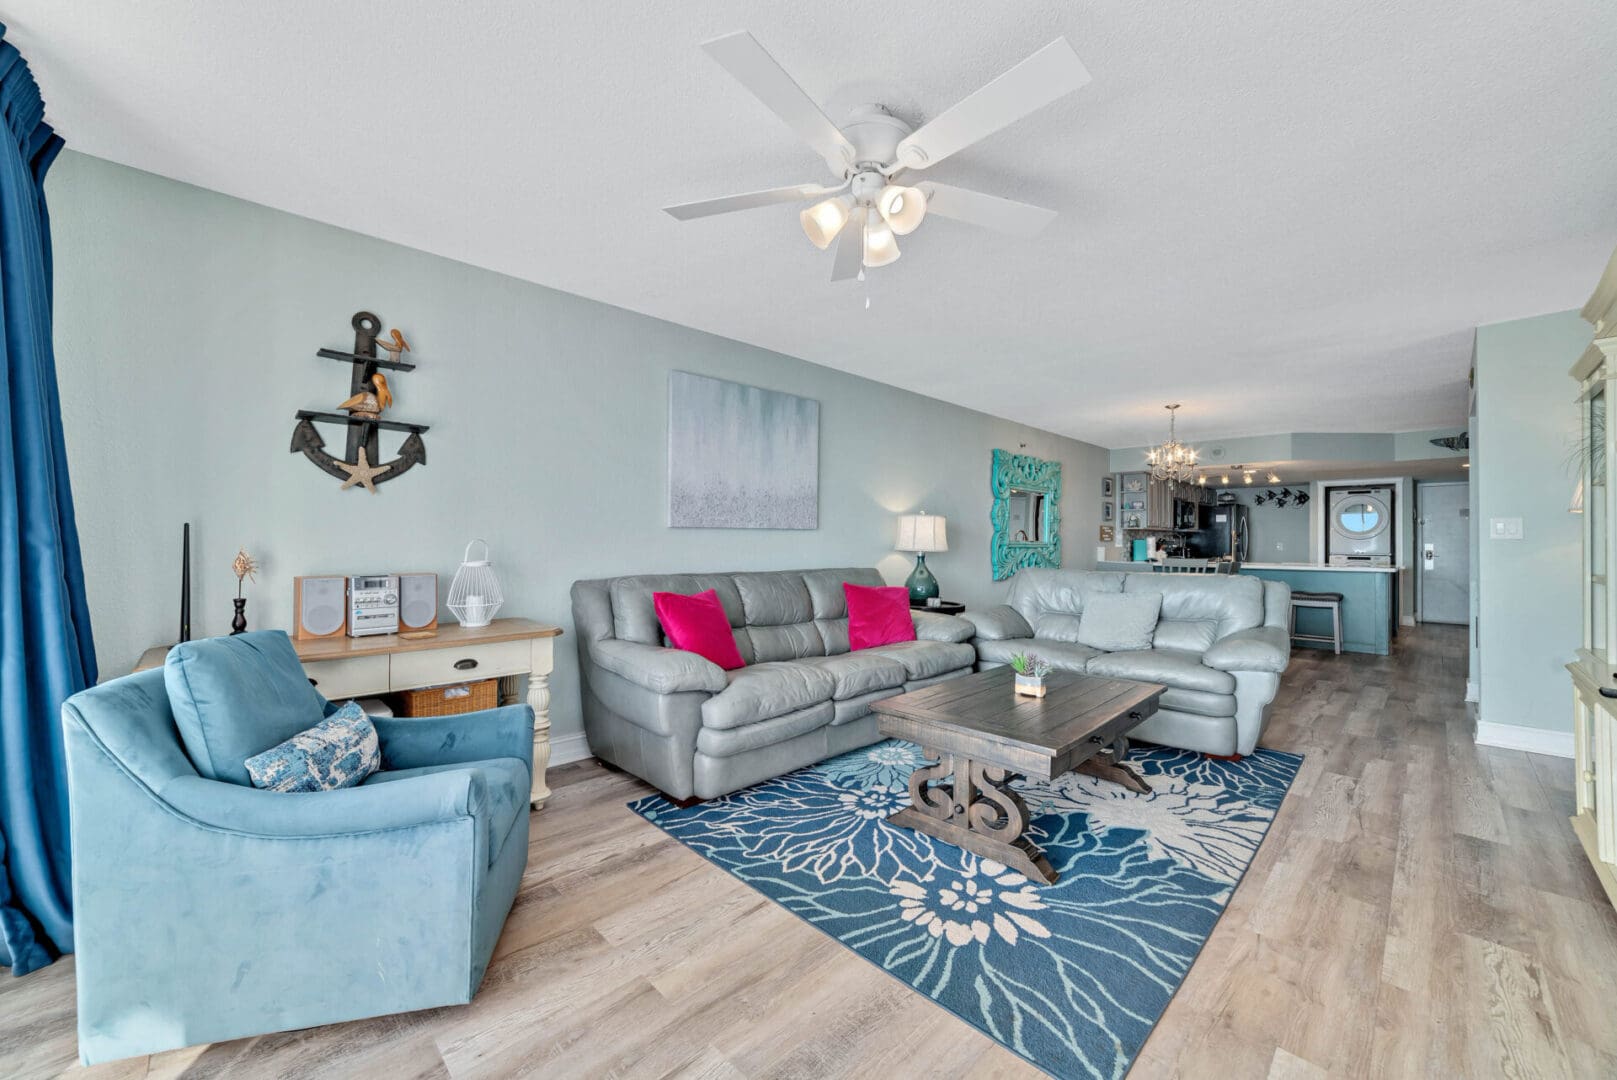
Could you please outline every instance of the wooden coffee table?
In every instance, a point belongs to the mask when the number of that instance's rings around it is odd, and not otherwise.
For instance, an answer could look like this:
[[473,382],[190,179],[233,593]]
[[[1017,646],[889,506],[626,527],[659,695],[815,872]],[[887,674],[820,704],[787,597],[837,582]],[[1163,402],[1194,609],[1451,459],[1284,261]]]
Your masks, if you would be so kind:
[[[1164,685],[1060,673],[1048,675],[1043,699],[1016,696],[1012,669],[1003,667],[935,684],[872,704],[882,735],[914,742],[939,763],[916,768],[908,781],[912,805],[886,819],[998,861],[1036,879],[1053,884],[1059,877],[1037,845],[1024,835],[1029,817],[1026,804],[1008,784],[1017,774],[1047,780],[1076,769],[1147,794],[1151,789],[1124,761],[1128,748],[1127,732],[1154,713]],[[931,784],[952,775],[952,786]]]

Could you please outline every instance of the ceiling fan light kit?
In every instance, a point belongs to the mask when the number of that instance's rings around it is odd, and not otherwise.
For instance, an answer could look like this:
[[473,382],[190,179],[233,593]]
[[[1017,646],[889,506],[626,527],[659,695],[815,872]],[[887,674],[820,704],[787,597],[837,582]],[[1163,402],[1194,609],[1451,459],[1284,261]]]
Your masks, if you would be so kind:
[[701,47],[823,158],[839,184],[834,186],[796,185],[664,207],[673,218],[685,220],[832,195],[800,213],[800,222],[810,241],[823,251],[840,237],[833,260],[832,281],[859,277],[859,266],[875,268],[895,262],[900,254],[895,237],[912,233],[929,214],[1024,236],[1034,235],[1056,215],[1054,211],[928,180],[925,187],[897,182],[901,172],[926,169],[1087,83],[1091,78],[1064,37],[1056,40],[917,129],[879,104],[856,106],[840,129],[746,30],[706,41]]
[[810,241],[821,250],[827,250],[849,219],[850,209],[842,197],[833,197],[816,204],[802,211],[800,215],[801,224]]
[[885,221],[878,217],[872,220],[867,218],[865,229],[862,263],[865,267],[875,268],[888,265],[897,260],[901,253],[896,242],[893,231]]

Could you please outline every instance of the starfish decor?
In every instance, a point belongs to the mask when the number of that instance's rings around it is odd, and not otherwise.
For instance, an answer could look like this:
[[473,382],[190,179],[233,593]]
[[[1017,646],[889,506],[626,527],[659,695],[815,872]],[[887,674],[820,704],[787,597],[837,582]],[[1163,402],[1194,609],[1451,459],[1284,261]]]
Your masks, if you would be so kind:
[[369,463],[366,449],[362,446],[358,451],[358,465],[339,461],[335,464],[350,476],[339,487],[344,490],[355,485],[361,485],[373,495],[378,493],[373,480],[380,475],[389,471],[392,466],[388,464],[373,467]]

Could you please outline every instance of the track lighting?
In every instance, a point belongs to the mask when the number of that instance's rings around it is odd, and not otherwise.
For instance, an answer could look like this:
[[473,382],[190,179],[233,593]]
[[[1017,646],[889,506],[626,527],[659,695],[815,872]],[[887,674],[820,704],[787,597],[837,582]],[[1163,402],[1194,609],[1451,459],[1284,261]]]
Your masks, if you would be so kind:
[[908,235],[920,224],[926,213],[926,198],[919,188],[890,184],[881,190],[876,201],[877,210],[896,235]]
[[849,208],[842,198],[834,197],[823,201],[801,211],[800,220],[805,233],[814,245],[822,250],[826,250],[849,220]]

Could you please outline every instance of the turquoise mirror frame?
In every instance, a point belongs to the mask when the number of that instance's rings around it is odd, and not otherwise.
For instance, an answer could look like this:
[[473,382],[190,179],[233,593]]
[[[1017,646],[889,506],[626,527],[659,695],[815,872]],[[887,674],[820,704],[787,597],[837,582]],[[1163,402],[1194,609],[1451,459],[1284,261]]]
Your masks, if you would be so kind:
[[[990,554],[994,581],[1005,580],[1024,567],[1042,567],[1059,568],[1061,564],[1060,518],[1061,463],[995,449],[992,453],[991,478],[992,506],[990,516],[992,531]],[[1010,503],[1013,490],[1043,493],[1043,519],[1040,542],[1013,541],[1009,531]]]

